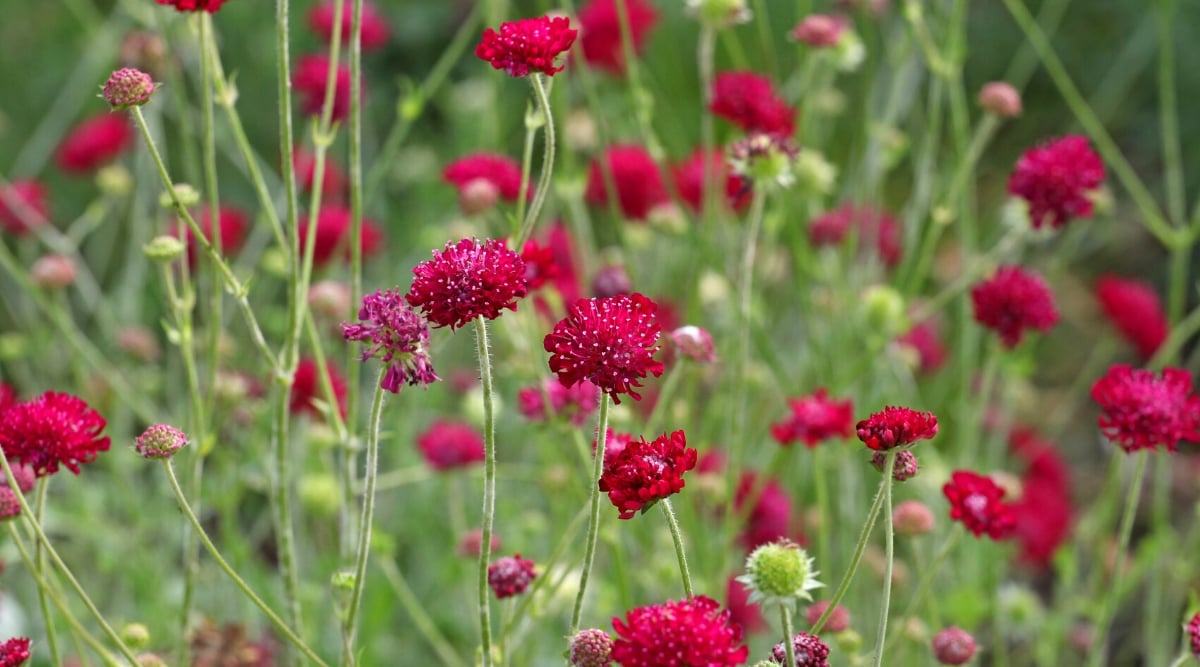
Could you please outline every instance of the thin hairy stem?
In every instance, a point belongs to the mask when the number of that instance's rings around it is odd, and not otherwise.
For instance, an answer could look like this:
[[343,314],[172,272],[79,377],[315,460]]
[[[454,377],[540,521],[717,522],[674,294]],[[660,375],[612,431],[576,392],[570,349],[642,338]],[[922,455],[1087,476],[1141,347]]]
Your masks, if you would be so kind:
[[603,471],[603,465],[606,449],[610,399],[607,394],[602,394],[599,408],[596,452],[594,454],[592,472],[589,482],[591,486],[590,501],[590,517],[583,564],[580,573],[579,585],[573,609],[570,630],[571,637],[579,630],[583,605],[594,558],[599,526],[600,510],[600,499],[599,480]]

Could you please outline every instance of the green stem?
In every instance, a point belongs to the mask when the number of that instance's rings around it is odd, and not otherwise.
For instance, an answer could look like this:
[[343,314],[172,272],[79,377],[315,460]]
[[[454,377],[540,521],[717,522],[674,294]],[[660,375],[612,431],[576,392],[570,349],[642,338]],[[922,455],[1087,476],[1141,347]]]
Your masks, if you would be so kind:
[[[936,577],[941,571],[946,560],[963,531],[955,526],[932,563],[929,567],[922,568],[924,573],[907,607],[899,625],[902,629],[908,627],[909,622],[913,619],[917,609]],[[884,646],[884,653],[891,647],[896,638],[894,637]]]
[[739,291],[739,328],[737,338],[737,355],[734,366],[734,395],[736,399],[731,402],[736,413],[730,423],[733,430],[729,433],[734,443],[732,459],[735,474],[740,474],[745,448],[745,426],[747,419],[748,374],[751,328],[753,275],[757,250],[757,238],[764,222],[766,193],[764,187],[754,188],[749,216],[742,261]]
[[484,436],[485,452],[481,542],[478,567],[478,599],[483,667],[492,665],[491,645],[492,639],[490,612],[490,595],[487,573],[490,559],[494,517],[496,472],[494,400],[490,356],[485,318],[477,317],[474,321],[484,409]]
[[550,187],[556,145],[555,130],[549,98],[543,82],[543,75],[535,72],[530,78],[537,101],[545,122],[543,137],[544,154],[539,177],[533,200],[525,217],[520,231],[514,243],[514,249],[519,253],[525,241],[530,237],[543,207]]
[[[370,423],[367,435],[365,483],[358,533],[359,537],[355,560],[355,575],[350,603],[348,607],[344,633],[349,649],[352,649],[357,630],[358,615],[365,583],[367,562],[369,554],[378,475],[379,435],[384,393],[382,386],[382,380],[387,371],[386,367],[380,371],[379,382],[376,386],[370,417]],[[342,665],[355,665],[353,650],[347,650],[342,657]]]
[[289,623],[299,631],[302,626],[302,614],[299,596],[299,583],[293,521],[291,509],[290,488],[291,478],[289,452],[289,397],[292,377],[286,378],[286,382],[277,376],[276,396],[273,407],[273,422],[271,438],[271,489],[269,498],[275,529],[280,574],[283,581],[284,595]]
[[892,485],[896,454],[896,450],[889,450],[887,456],[883,477],[884,493],[885,497],[884,502],[886,558],[882,598],[880,605],[879,625],[877,635],[874,662],[875,667],[882,667],[890,604],[894,556],[894,528],[891,520],[892,510]]
[[793,626],[791,617],[792,611],[792,603],[785,603],[780,606],[782,626],[784,637],[783,642],[785,649],[786,660],[785,664],[789,666],[797,665],[793,637]]
[[685,364],[681,355],[677,355],[675,362],[667,373],[662,385],[654,407],[646,421],[645,429],[646,433],[657,433],[661,421],[678,388]]
[[715,51],[716,29],[708,23],[702,23],[697,46],[697,61],[703,105],[700,111],[701,145],[703,157],[701,219],[707,224],[713,217],[717,209],[719,186],[715,183],[717,170],[713,167],[711,156],[716,146],[714,117],[710,110],[713,93],[713,83],[715,76]]
[[579,585],[573,609],[570,630],[571,637],[579,630],[583,604],[592,567],[599,528],[600,509],[600,499],[599,480],[602,474],[607,440],[607,432],[610,404],[610,397],[606,394],[602,394],[599,409],[596,452],[594,453],[592,475],[589,481],[591,485],[590,506],[590,515],[584,560],[580,574]]
[[671,534],[686,596],[690,599],[694,595],[680,528],[669,498],[663,498],[659,502]]
[[[45,626],[46,637],[53,665],[62,664],[52,613],[47,597],[49,593],[48,588],[38,585],[38,592],[39,605]],[[46,496],[50,477],[46,477],[41,480],[36,493],[36,519],[40,524],[43,520]],[[47,571],[46,557],[40,542],[34,544],[34,562],[28,564],[31,570],[35,570],[37,574],[44,576]],[[14,486],[14,480],[9,480],[10,489]]]
[[1163,148],[1164,174],[1167,193],[1167,211],[1175,225],[1185,225],[1186,196],[1182,161],[1176,83],[1174,24],[1177,6],[1176,0],[1158,0],[1159,55],[1158,86],[1161,133]]
[[445,667],[468,667],[455,651],[453,647],[441,633],[426,609],[425,603],[419,599],[408,584],[401,571],[391,559],[381,559],[378,563],[401,605],[410,616],[417,629],[424,637]]

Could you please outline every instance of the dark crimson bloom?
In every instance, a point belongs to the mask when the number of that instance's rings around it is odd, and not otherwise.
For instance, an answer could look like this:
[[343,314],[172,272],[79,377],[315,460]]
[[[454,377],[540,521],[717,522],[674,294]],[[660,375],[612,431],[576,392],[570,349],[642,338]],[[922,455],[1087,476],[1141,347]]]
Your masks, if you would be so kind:
[[439,380],[428,355],[429,329],[425,321],[404,299],[399,290],[386,290],[364,296],[356,324],[342,323],[344,340],[367,343],[360,360],[378,357],[387,369],[380,383],[382,388],[398,394],[404,385],[424,387]]
[[975,320],[998,334],[1004,346],[1011,349],[1021,342],[1025,329],[1035,329],[1045,334],[1057,323],[1059,316],[1052,293],[1044,280],[1038,274],[1026,271],[1017,266],[1000,266],[992,278],[973,287],[971,291]]
[[476,318],[494,319],[500,316],[503,309],[517,311],[517,301],[527,293],[524,263],[518,254],[507,247],[506,241],[490,239],[482,241],[471,238],[461,240],[456,243],[448,242],[442,251],[434,251],[432,260],[420,263],[413,269],[414,281],[406,298],[410,305],[419,309],[434,327],[449,326],[452,330],[467,324]]
[[808,229],[810,243],[815,246],[839,245],[853,229],[857,235],[859,247],[874,246],[880,258],[887,267],[894,267],[900,262],[902,255],[900,223],[886,211],[866,206],[860,206],[848,203],[813,218]]
[[[672,168],[675,186],[680,198],[695,212],[703,209],[705,160],[703,149],[697,149],[684,161]],[[741,176],[732,173],[722,152],[714,149],[710,154],[710,171],[715,184],[723,185],[723,201],[734,210],[741,211],[748,206],[752,197],[748,182]]]
[[521,253],[521,257],[526,267],[526,280],[529,292],[531,292],[540,288],[558,276],[558,267],[555,261],[553,247],[540,245],[537,241],[531,239],[525,243]]
[[1190,619],[1186,626],[1186,630],[1189,636],[1191,653],[1196,657],[1200,657],[1200,612],[1196,612]]
[[1074,515],[1071,497],[1071,483],[1069,469],[1055,446],[1026,429],[1015,429],[1010,437],[1010,449],[1028,464],[1021,478],[1022,496],[1010,504],[1017,519],[1011,537],[1020,547],[1018,558],[1020,562],[1038,568],[1048,567],[1059,546],[1064,543],[1071,531]]
[[[226,255],[236,254],[244,243],[248,229],[247,216],[242,210],[231,207],[221,206],[218,212],[217,221],[220,238],[222,253]],[[185,241],[189,265],[194,266],[198,258],[203,252],[202,247],[197,242],[190,226],[181,220],[176,223],[173,235]],[[211,211],[205,205],[197,215],[193,214],[194,218],[204,235],[210,242],[214,242]]]
[[713,96],[709,107],[712,112],[750,133],[793,135],[796,111],[778,96],[771,81],[766,77],[751,71],[730,71],[717,74],[713,84]]
[[640,146],[627,144],[610,147],[600,159],[593,160],[589,168],[585,199],[590,204],[596,206],[607,206],[611,197],[606,183],[609,176],[615,188],[620,211],[624,217],[634,220],[644,220],[654,207],[669,201],[660,170],[648,152]]
[[30,639],[18,637],[7,640],[0,647],[0,667],[17,667],[24,664],[30,657]]
[[498,32],[490,28],[485,29],[481,40],[474,51],[476,56],[492,65],[494,69],[506,71],[511,77],[523,77],[533,72],[540,72],[550,77],[562,70],[563,66],[555,66],[556,57],[570,49],[576,38],[578,31],[570,27],[568,18],[544,16],[503,23]]
[[570,306],[567,317],[557,323],[544,340],[544,349],[551,354],[549,361],[550,370],[558,375],[561,384],[570,387],[588,379],[620,404],[620,394],[627,394],[639,401],[642,396],[634,388],[642,386],[639,380],[650,374],[661,376],[665,366],[654,359],[661,330],[656,315],[656,303],[639,293],[606,298],[579,299]]
[[911,348],[916,352],[920,371],[924,373],[932,373],[939,369],[945,363],[947,356],[947,350],[941,336],[938,324],[935,319],[927,319],[915,325],[906,333],[895,339],[898,344]]
[[[521,167],[515,160],[500,154],[481,152],[465,156],[449,164],[443,171],[443,180],[455,186],[460,192],[460,197],[472,182],[481,181],[491,186],[504,199],[511,202],[517,201],[520,193],[521,175]],[[533,188],[530,184],[527,194],[528,199],[533,197]]]
[[[897,452],[892,474],[894,481],[899,482],[904,482],[915,476],[919,470],[919,464],[916,456],[906,449]],[[886,454],[882,451],[876,451],[872,456],[871,463],[881,474],[886,470]]]
[[56,162],[63,171],[79,174],[90,172],[111,161],[130,147],[134,138],[133,128],[125,114],[112,114],[107,112],[86,119],[72,129],[59,145],[56,154]]
[[811,395],[787,400],[792,412],[787,418],[770,426],[772,435],[781,445],[788,445],[801,440],[807,447],[812,448],[822,441],[835,438],[849,438],[852,432],[853,416],[852,400],[839,401],[829,398],[824,388],[819,388]]
[[599,629],[593,628],[579,631],[571,638],[568,656],[568,661],[571,667],[612,667],[611,654],[613,639],[608,633]]
[[1123,337],[1134,346],[1144,361],[1150,359],[1169,335],[1169,326],[1159,296],[1152,286],[1140,280],[1122,278],[1112,275],[1104,275],[1095,283],[1096,296],[1108,318]]
[[[795,667],[830,667],[827,659],[830,651],[829,647],[816,636],[803,631],[793,636],[792,642],[795,659]],[[772,650],[772,658],[776,664],[787,666],[787,655],[785,646],[782,642],[775,645]]]
[[[316,233],[313,243],[313,266],[319,268],[325,266],[337,256],[349,263],[351,256],[350,250],[352,213],[350,209],[341,205],[331,204],[322,207],[316,218]],[[383,238],[380,228],[373,220],[363,218],[361,229],[361,253],[364,258],[374,255],[381,249]],[[302,250],[307,241],[308,233],[308,220],[300,224],[299,235]]]
[[[302,97],[302,109],[304,113],[314,116],[320,116],[323,107],[330,61],[325,54],[301,56],[294,67],[292,75],[292,86]],[[347,64],[339,63],[336,75],[331,117],[335,121],[345,120],[349,116],[351,100],[351,78]],[[365,83],[359,88],[365,96]]]
[[930,412],[920,412],[904,407],[886,406],[883,411],[870,415],[867,419],[859,421],[856,425],[857,437],[872,450],[883,451],[899,447],[906,447],[920,440],[932,439],[938,432],[938,418]]
[[[593,0],[579,9],[580,47],[585,61],[591,66],[618,75],[624,74],[626,68],[625,53],[622,41],[622,29],[616,0]],[[628,20],[630,39],[634,54],[639,56],[642,52],[649,33],[658,20],[658,13],[653,5],[643,0],[621,0]]]
[[636,608],[627,612],[625,621],[613,617],[613,626],[617,636],[611,655],[613,661],[625,667],[724,667],[745,664],[750,650],[742,644],[742,630],[739,625],[730,623],[730,612],[721,610],[717,602],[705,596],[698,596],[686,600]]
[[[346,187],[347,179],[340,166],[327,153],[325,161],[321,186],[321,190],[324,195],[340,199]],[[298,183],[303,191],[311,192],[315,184],[315,155],[307,150],[297,147],[293,153],[293,162]]]
[[422,454],[430,466],[436,470],[443,470],[460,467],[483,461],[485,457],[484,442],[482,436],[472,427],[464,423],[445,420],[436,420],[418,439],[417,444]]
[[611,502],[620,512],[619,519],[631,519],[638,511],[645,512],[656,502],[679,492],[686,486],[682,475],[696,466],[698,451],[687,446],[684,430],[679,430],[669,434],[664,434],[647,443],[644,437],[632,441],[617,455],[610,460],[606,457],[603,473],[599,480],[599,490],[607,493]]
[[990,478],[964,469],[953,472],[949,482],[943,486],[943,492],[951,505],[950,518],[959,521],[978,538],[986,533],[993,541],[1009,537],[1016,524],[1016,517],[1011,506],[1004,502],[1005,491]]
[[[316,401],[329,402],[325,393],[317,364],[314,359],[305,357],[299,360],[294,376],[289,399],[289,410],[294,414],[304,412],[317,419],[324,419],[324,414]],[[330,381],[336,400],[338,412],[344,419],[347,414],[347,381],[335,367],[328,366]]]
[[525,387],[518,392],[518,409],[527,419],[538,421],[548,419],[545,397],[549,398],[550,414],[563,416],[576,426],[581,426],[598,407],[601,395],[599,388],[587,380],[570,387],[566,387],[556,380],[547,378],[540,387]]
[[1169,451],[1174,451],[1179,440],[1200,443],[1200,398],[1193,394],[1193,382],[1191,373],[1182,369],[1167,366],[1157,378],[1152,371],[1132,368],[1127,365],[1119,364],[1111,366],[1106,375],[1095,382],[1091,390],[1091,396],[1099,405],[1102,411],[1098,421],[1102,433],[1111,441],[1130,453],[1143,449],[1153,449],[1162,444]]
[[191,12],[204,11],[211,14],[217,12],[227,0],[157,0],[158,4],[163,5],[173,5],[178,12]]
[[[390,35],[390,30],[386,21],[374,4],[365,0],[362,4],[361,29],[361,49],[365,52],[380,48],[386,44]],[[327,44],[331,42],[333,34],[337,0],[327,0],[312,7],[308,15],[308,26]],[[348,48],[351,39],[352,31],[353,8],[351,2],[344,2],[340,30],[341,45]]]
[[40,182],[32,179],[13,180],[0,188],[0,227],[5,231],[18,236],[30,233],[33,229],[49,223],[49,209],[45,189]]
[[[770,479],[763,488],[749,515],[745,526],[738,540],[748,551],[752,551],[759,546],[782,539],[789,539],[800,544],[807,542],[802,534],[794,534],[792,528],[792,504],[789,497],[774,479]],[[757,473],[747,472],[742,475],[735,493],[734,508],[739,514],[743,512],[757,483]]]
[[766,623],[762,616],[758,605],[749,602],[750,594],[745,585],[737,580],[737,576],[731,576],[727,581],[726,606],[730,614],[730,620],[734,623],[740,625],[745,633],[752,633],[766,628]]
[[514,596],[524,592],[535,577],[534,562],[523,558],[518,553],[513,556],[501,558],[488,566],[487,573],[488,584],[498,599],[502,599]]
[[1071,135],[1050,141],[1040,146],[1028,150],[1018,161],[1008,183],[1008,192],[1028,201],[1030,218],[1034,228],[1039,228],[1048,222],[1055,229],[1062,227],[1073,218],[1089,218],[1093,211],[1093,203],[1088,194],[1099,187],[1105,178],[1105,170],[1102,160],[1091,148],[1085,136]]
[[48,392],[24,403],[19,403],[0,413],[0,446],[9,459],[32,467],[38,477],[44,477],[57,472],[61,464],[78,475],[80,465],[94,461],[99,453],[110,449],[110,438],[101,434],[108,422],[80,398],[66,393]]

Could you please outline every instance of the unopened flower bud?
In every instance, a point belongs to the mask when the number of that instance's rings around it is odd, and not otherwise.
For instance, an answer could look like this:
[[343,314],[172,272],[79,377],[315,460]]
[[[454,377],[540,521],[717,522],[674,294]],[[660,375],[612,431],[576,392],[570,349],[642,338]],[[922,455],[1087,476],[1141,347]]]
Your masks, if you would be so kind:
[[332,576],[330,580],[332,587],[336,590],[346,592],[352,591],[354,587],[356,579],[354,572],[346,570],[336,571]]
[[16,493],[9,486],[0,486],[0,521],[2,521],[13,518],[19,515],[21,511],[21,507]]
[[188,444],[188,439],[185,433],[174,427],[166,424],[155,424],[146,429],[136,440],[136,451],[145,459],[163,459],[168,458]]
[[837,168],[831,163],[818,151],[807,149],[798,154],[794,164],[793,169],[796,178],[797,188],[804,192],[820,194],[827,194],[832,191],[837,179]]
[[1012,118],[1020,115],[1022,111],[1022,101],[1020,93],[1011,84],[1001,81],[986,83],[979,92],[978,101],[981,107],[990,113],[1000,118]]
[[975,655],[976,647],[974,639],[969,633],[955,626],[951,626],[938,633],[932,640],[932,645],[935,657],[941,664],[950,665],[963,665]]
[[586,109],[577,109],[569,113],[564,121],[563,138],[566,145],[573,150],[580,152],[585,152],[595,148],[598,143],[598,135],[596,123],[592,115]]
[[125,166],[118,164],[111,164],[101,168],[96,172],[95,181],[98,189],[105,194],[115,197],[122,197],[128,195],[133,189],[133,177]]
[[605,266],[598,270],[593,278],[592,287],[593,294],[597,298],[605,298],[632,293],[632,283],[624,267],[618,264]]
[[500,198],[500,190],[492,180],[485,178],[476,178],[465,183],[459,190],[459,201],[460,209],[464,215],[471,216],[486,212],[494,207]]
[[[919,469],[917,458],[909,451],[905,450],[897,452],[892,474],[894,481],[899,482],[904,482],[916,475]],[[872,456],[871,463],[880,473],[884,472],[886,465],[886,454],[882,452],[875,452]]]
[[69,257],[57,254],[50,254],[42,257],[35,261],[30,272],[32,280],[38,287],[48,290],[56,290],[68,287],[74,283],[76,276],[76,267],[74,261]]
[[863,638],[858,632],[852,629],[847,629],[833,636],[840,650],[847,655],[853,655],[859,652],[863,645]]
[[154,238],[149,242],[143,246],[143,251],[150,260],[165,263],[173,261],[183,255],[186,249],[185,243],[177,238],[172,236],[162,235]]
[[176,197],[184,208],[190,208],[199,204],[200,200],[200,193],[191,185],[187,183],[175,183],[173,187],[174,198],[170,192],[164,192],[159,195],[159,205],[164,208],[173,208]]
[[839,42],[846,25],[844,20],[834,16],[822,14],[813,14],[804,18],[791,32],[791,36],[798,41],[802,42],[813,48],[823,48],[835,46]]
[[167,47],[162,37],[155,33],[147,31],[132,31],[124,36],[119,48],[119,61],[123,66],[137,69],[152,73],[158,72],[166,61]]
[[680,353],[696,361],[711,362],[715,360],[713,340],[709,332],[702,328],[690,325],[675,329],[671,334],[672,341]]
[[718,29],[748,22],[752,16],[745,0],[687,0],[685,7],[686,13],[697,18],[702,24]]
[[924,503],[914,500],[900,502],[894,509],[892,519],[895,532],[901,535],[918,535],[927,533],[932,531],[934,526],[934,517],[932,512]]
[[864,290],[861,297],[861,302],[866,318],[866,324],[871,331],[877,332],[889,339],[907,330],[909,325],[906,305],[903,295],[893,287],[886,285],[873,285]]
[[317,315],[332,319],[343,319],[350,308],[352,299],[350,286],[343,282],[334,280],[323,280],[312,284],[309,289],[307,299],[309,308]]
[[[821,629],[821,633],[841,633],[849,628],[851,620],[849,612],[842,605],[837,605],[831,613]],[[821,600],[809,606],[805,613],[806,622],[813,627],[828,608],[830,600]]]
[[[14,480],[18,489],[23,493],[27,493],[32,490],[36,482],[36,475],[32,466],[15,462],[10,462],[10,466]],[[0,480],[0,485],[7,485],[7,480]]]
[[102,91],[102,96],[111,106],[115,110],[127,109],[132,106],[140,106],[148,102],[155,90],[155,85],[150,75],[134,68],[123,68],[112,73],[104,85]]
[[122,628],[121,635],[121,640],[130,648],[134,650],[138,650],[146,647],[150,642],[150,632],[146,625],[139,623],[129,623]]
[[[482,544],[482,533],[481,529],[474,529],[464,534],[460,540],[457,551],[460,555],[470,558],[478,558]],[[491,551],[496,552],[501,546],[501,541],[498,535],[493,533],[490,540],[491,544]]]
[[613,641],[610,635],[601,629],[586,629],[577,633],[570,641],[569,658],[572,667],[608,667],[612,664],[610,657]]
[[323,473],[305,475],[300,478],[297,488],[301,502],[305,509],[314,515],[330,517],[336,514],[341,502],[341,490],[337,479],[333,475]]
[[749,602],[765,606],[791,604],[799,600],[811,600],[810,591],[823,585],[815,579],[818,573],[814,570],[812,559],[802,547],[786,539],[760,546],[751,553],[746,562],[746,574],[736,578],[750,590]]

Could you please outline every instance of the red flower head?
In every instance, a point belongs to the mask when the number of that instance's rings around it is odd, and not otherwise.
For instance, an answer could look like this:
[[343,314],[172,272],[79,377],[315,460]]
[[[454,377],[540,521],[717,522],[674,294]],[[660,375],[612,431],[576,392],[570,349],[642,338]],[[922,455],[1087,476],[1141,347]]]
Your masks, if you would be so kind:
[[429,333],[428,325],[415,310],[406,303],[398,290],[380,291],[364,296],[356,324],[342,323],[344,339],[367,343],[361,361],[377,356],[388,369],[381,381],[381,387],[393,393],[399,393],[403,385],[424,387],[439,380],[427,352]]
[[[585,200],[595,206],[607,206],[610,199],[607,181],[610,175],[616,190],[620,211],[624,217],[635,220],[644,220],[654,207],[669,201],[659,168],[646,150],[636,145],[618,145],[609,148],[601,159],[593,160],[589,168]],[[611,174],[605,174],[604,169],[610,170]]]
[[853,415],[852,400],[839,401],[829,399],[825,388],[819,388],[812,395],[788,400],[792,415],[771,426],[771,434],[781,445],[789,445],[799,440],[804,442],[809,448],[814,448],[820,441],[836,438],[847,438],[852,434]]
[[1052,140],[1029,150],[1019,159],[1009,180],[1008,192],[1028,201],[1030,218],[1034,228],[1040,228],[1048,220],[1052,228],[1060,228],[1073,218],[1089,218],[1093,211],[1093,203],[1086,194],[1100,186],[1106,176],[1102,159],[1091,149],[1087,139],[1077,134]]
[[16,390],[10,385],[0,380],[0,413],[19,403],[19,397]]
[[503,23],[498,32],[490,28],[485,29],[481,40],[474,51],[476,56],[492,65],[494,69],[505,70],[511,77],[523,77],[533,72],[540,72],[550,77],[562,70],[563,66],[555,66],[556,57],[570,49],[576,38],[578,31],[570,27],[568,18],[544,16]]
[[621,452],[610,460],[606,455],[604,471],[599,480],[599,490],[608,493],[609,499],[620,512],[619,519],[631,519],[638,511],[645,512],[657,501],[677,493],[684,488],[683,474],[696,466],[698,452],[694,449],[687,447],[684,431],[680,430],[669,434],[664,434],[649,442],[642,438],[630,441]]
[[[615,432],[610,428],[606,430],[604,461],[604,467],[611,466],[614,461],[619,457],[624,450],[634,439],[632,434]],[[593,440],[592,445],[592,454],[594,457],[598,446],[598,438]]]
[[[347,181],[345,174],[335,161],[327,154],[324,166],[321,188],[322,194],[339,200],[345,190]],[[315,155],[304,149],[297,147],[293,153],[293,162],[298,182],[304,192],[311,192],[314,186],[315,174]]]
[[945,363],[947,356],[947,350],[942,340],[937,322],[933,319],[927,319],[915,325],[906,333],[896,339],[897,343],[912,348],[917,353],[920,371],[924,373],[931,373],[936,371]]
[[[739,537],[739,541],[748,551],[752,551],[759,546],[782,539],[789,539],[801,544],[806,541],[803,535],[793,535],[791,526],[792,512],[792,503],[788,496],[774,479],[770,479],[763,488],[749,515],[745,528]],[[741,513],[757,483],[757,475],[751,471],[742,475],[735,493],[734,506],[735,512]]]
[[1001,266],[992,278],[973,287],[971,291],[975,320],[999,335],[1004,346],[1011,349],[1021,342],[1025,329],[1035,329],[1044,333],[1049,331],[1057,322],[1059,318],[1053,295],[1046,283],[1038,274],[1026,271],[1016,266]]
[[[694,211],[699,211],[703,208],[705,162],[703,149],[697,149],[684,161],[672,169],[675,185],[681,199]],[[715,149],[710,155],[710,169],[714,183],[723,184],[724,201],[735,210],[742,211],[749,205],[751,198],[751,191],[743,177],[732,173],[722,152]]]
[[[616,0],[593,0],[579,9],[580,47],[585,61],[591,66],[618,75],[624,74],[626,66],[620,18]],[[642,0],[622,0],[629,27],[631,45],[635,56],[642,53],[649,33],[658,20],[658,14],[654,6]]]
[[433,259],[417,265],[413,270],[415,278],[406,298],[409,304],[419,309],[434,327],[449,326],[452,330],[465,325],[478,317],[494,319],[500,316],[503,309],[517,310],[517,300],[525,296],[527,292],[524,263],[518,254],[508,248],[505,241],[489,239],[482,241],[473,238],[447,243],[443,250],[433,252]]
[[72,129],[59,145],[56,154],[56,162],[63,171],[74,173],[88,173],[111,161],[130,147],[134,138],[133,129],[125,114],[112,114],[106,112],[83,121]]
[[932,439],[938,432],[938,418],[930,412],[920,412],[904,407],[886,406],[883,411],[871,415],[866,419],[858,422],[856,426],[857,437],[872,450],[881,451],[912,445],[919,440]]
[[543,381],[542,387],[525,387],[518,392],[518,408],[522,415],[533,421],[541,421],[548,418],[545,397],[549,397],[551,415],[564,415],[574,426],[581,426],[598,407],[601,393],[598,387],[587,380],[570,387],[566,387],[556,380],[548,378]]
[[901,232],[898,221],[886,211],[852,204],[844,204],[838,208],[813,218],[808,229],[810,243],[815,246],[836,245],[840,244],[852,228],[857,232],[860,246],[874,245],[882,262],[890,268],[898,265],[902,257]]
[[1190,648],[1193,656],[1200,658],[1200,611],[1192,616],[1186,626],[1186,630],[1189,636]]
[[[350,253],[352,212],[349,208],[339,205],[324,205],[316,217],[316,235],[314,239],[313,259],[314,267],[320,268],[326,265],[336,256],[341,256],[346,262],[350,262]],[[380,250],[383,239],[381,230],[373,220],[363,218],[361,229],[361,253],[364,258],[372,255]],[[302,249],[307,241],[308,229],[308,220],[300,224],[299,235]]]
[[1129,453],[1162,445],[1174,452],[1178,441],[1200,442],[1200,397],[1194,396],[1191,372],[1170,366],[1163,370],[1160,378],[1149,370],[1133,369],[1129,365],[1119,364],[1111,367],[1106,375],[1095,382],[1091,391],[1092,398],[1100,405],[1102,413],[1098,421],[1101,430],[1107,438]]
[[18,637],[9,639],[0,645],[0,667],[18,667],[26,662],[30,657],[30,639]]
[[565,303],[572,303],[582,296],[576,269],[574,243],[569,230],[562,221],[554,221],[546,232],[546,245],[552,250],[557,273],[552,278],[555,286]]
[[1106,315],[1124,338],[1135,347],[1142,359],[1150,359],[1169,335],[1169,326],[1159,298],[1153,287],[1142,281],[1105,275],[1096,282],[1096,295]]
[[636,608],[627,612],[624,623],[620,618],[613,618],[613,627],[618,637],[614,643],[611,656],[613,661],[625,667],[723,667],[745,664],[750,650],[742,644],[742,631],[740,626],[730,623],[730,612],[721,610],[717,602],[705,596],[698,596],[687,600]]
[[[303,96],[302,107],[304,113],[315,116],[320,116],[323,107],[330,61],[325,54],[301,56],[293,70],[292,85],[299,94]],[[349,116],[351,100],[351,81],[349,67],[344,64],[339,64],[336,75],[331,118],[335,121],[345,120]],[[366,90],[365,83],[359,87],[364,96]]]
[[[317,362],[311,358],[301,358],[298,363],[294,376],[289,399],[289,411],[294,414],[306,412],[314,418],[323,419],[324,415],[318,407],[317,401],[327,401],[322,382],[318,374]],[[334,366],[328,366],[331,384],[336,400],[338,412],[344,419],[347,414],[347,387],[346,380]]]
[[536,241],[531,239],[525,243],[520,256],[526,265],[526,279],[528,288],[531,292],[540,288],[558,276],[558,267],[555,262],[554,249],[547,245],[541,245]]
[[777,95],[773,85],[768,78],[750,71],[730,71],[717,74],[713,86],[713,96],[709,107],[712,112],[750,133],[793,135],[796,111]]
[[[245,213],[239,209],[223,206],[219,208],[217,224],[220,235],[222,254],[229,255],[237,253],[244,243],[248,225]],[[173,235],[185,241],[189,265],[194,266],[203,250],[197,242],[190,226],[180,220],[176,225]],[[213,242],[211,211],[205,205],[197,215],[193,215],[205,238]]]
[[105,419],[80,398],[64,393],[48,392],[29,401],[17,404],[0,413],[0,446],[9,459],[32,467],[39,478],[58,472],[60,464],[79,475],[81,464],[93,462],[99,453],[110,449],[110,438],[101,434],[107,423]]
[[31,179],[11,181],[7,186],[0,186],[0,227],[5,231],[18,236],[28,234],[35,228],[47,224],[49,220],[48,204],[44,187],[38,181]]
[[745,585],[738,581],[737,576],[732,576],[728,579],[726,595],[726,606],[730,614],[730,620],[734,623],[740,625],[745,633],[750,633],[765,629],[766,625],[758,606],[749,602],[750,594]]
[[513,556],[501,558],[487,567],[487,577],[489,585],[498,599],[502,599],[514,596],[524,592],[535,577],[534,562],[523,558],[518,553]]
[[464,423],[442,420],[437,420],[418,439],[417,444],[428,464],[435,470],[443,470],[459,467],[464,467],[484,460],[485,454],[483,438],[474,428]]
[[[493,189],[493,203],[496,194],[511,202],[517,201],[520,195],[521,167],[517,162],[504,155],[480,152],[465,156],[449,164],[444,170],[442,176],[444,181],[454,185],[459,191],[461,201],[466,202],[466,198],[474,186],[481,182]],[[533,198],[533,189],[531,184],[527,191],[527,198]]]
[[951,480],[943,486],[943,492],[951,505],[950,518],[962,522],[965,527],[978,537],[985,533],[994,540],[999,540],[1010,535],[1016,524],[1016,517],[1011,506],[1003,501],[1005,491],[990,478],[965,470],[959,470],[952,473]]
[[158,4],[163,5],[173,5],[178,12],[191,12],[204,11],[211,14],[217,12],[227,0],[157,0]]
[[[816,636],[803,631],[793,636],[792,641],[795,660],[794,667],[830,667],[827,658],[830,651],[829,647]],[[772,650],[772,657],[775,663],[789,667],[793,667],[786,664],[787,656],[785,645],[781,642],[775,645]]]
[[1016,519],[1011,538],[1020,545],[1019,560],[1024,563],[1039,568],[1048,567],[1059,546],[1064,543],[1070,533],[1074,518],[1071,496],[1070,474],[1067,467],[1054,447],[1048,444],[1025,455],[1030,464],[1022,477],[1022,497],[1010,504]]
[[[374,4],[365,0],[362,5],[361,30],[361,48],[364,52],[378,49],[386,44],[390,35],[390,30],[386,21]],[[331,42],[334,30],[335,13],[338,0],[327,0],[312,7],[308,15],[309,27],[327,44]],[[340,32],[341,43],[343,47],[348,47],[351,37],[353,13],[351,2],[344,2]]]
[[612,397],[615,403],[620,403],[619,395],[627,394],[640,401],[641,396],[634,388],[642,386],[639,380],[650,374],[660,377],[665,367],[652,356],[660,349],[657,344],[661,331],[656,317],[657,305],[640,293],[605,298],[579,299],[571,305],[567,316],[556,324],[553,331],[544,338],[544,349],[551,354],[548,365],[564,386],[573,386],[585,380],[590,381]]

